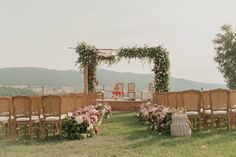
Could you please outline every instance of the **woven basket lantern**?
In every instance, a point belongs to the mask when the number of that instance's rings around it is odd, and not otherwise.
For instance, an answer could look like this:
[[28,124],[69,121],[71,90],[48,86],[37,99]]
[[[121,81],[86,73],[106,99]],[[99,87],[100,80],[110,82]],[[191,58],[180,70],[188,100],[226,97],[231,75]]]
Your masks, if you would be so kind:
[[172,136],[176,136],[178,137],[183,136],[187,136],[191,135],[191,123],[190,123],[186,114],[187,113],[175,113],[174,115],[173,113],[172,119],[172,123],[170,127],[171,133]]

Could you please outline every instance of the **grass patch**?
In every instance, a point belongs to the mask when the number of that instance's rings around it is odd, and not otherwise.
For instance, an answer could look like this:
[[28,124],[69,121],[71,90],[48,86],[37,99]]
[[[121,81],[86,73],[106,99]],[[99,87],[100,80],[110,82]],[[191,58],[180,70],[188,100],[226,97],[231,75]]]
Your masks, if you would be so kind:
[[52,138],[45,141],[34,139],[32,141],[22,138],[17,141],[6,139],[2,134],[0,137],[0,156],[7,157],[23,157],[50,156],[88,157],[128,157],[133,156],[141,157],[145,156],[178,157],[199,157],[206,156],[211,157],[235,156],[236,152],[236,132],[227,132],[224,130],[218,130],[215,132],[206,131],[198,132],[194,132],[191,137],[176,138],[172,137],[159,135],[148,128],[148,126],[139,123],[133,112],[113,112],[112,118],[105,121],[101,126],[99,135],[84,140],[70,141],[63,140],[61,141],[56,138]]

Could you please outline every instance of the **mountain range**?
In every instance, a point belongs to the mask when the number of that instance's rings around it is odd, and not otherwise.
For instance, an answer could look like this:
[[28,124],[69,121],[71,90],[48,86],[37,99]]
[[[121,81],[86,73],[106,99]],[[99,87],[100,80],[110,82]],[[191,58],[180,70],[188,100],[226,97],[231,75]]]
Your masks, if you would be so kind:
[[[82,89],[83,79],[83,74],[78,70],[65,70],[65,71],[45,69],[44,68],[26,67],[21,67],[19,68],[4,68],[0,69],[0,85],[18,85],[39,86],[43,85],[59,87],[57,86],[81,86]],[[148,83],[153,79],[154,75],[152,74],[140,74],[128,72],[117,72],[109,70],[101,69],[97,69],[97,78],[99,82],[99,87],[104,86],[106,90],[111,88],[114,84],[118,82],[122,82],[126,84],[130,82],[136,83],[136,90],[139,91],[144,90],[148,88]],[[225,84],[220,84],[204,83],[183,79],[170,77],[170,88],[172,91],[190,89],[196,89],[200,90],[201,88],[206,89],[222,88],[226,88]]]

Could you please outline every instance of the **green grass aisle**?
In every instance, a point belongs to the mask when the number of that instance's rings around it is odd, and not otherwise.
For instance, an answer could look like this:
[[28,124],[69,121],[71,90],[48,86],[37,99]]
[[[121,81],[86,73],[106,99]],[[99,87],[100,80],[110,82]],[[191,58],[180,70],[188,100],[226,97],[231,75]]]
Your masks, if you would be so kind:
[[6,140],[2,135],[0,138],[0,157],[23,157],[49,156],[90,157],[132,157],[130,156],[139,157],[148,156],[172,157],[201,157],[206,156],[211,157],[235,156],[236,152],[236,132],[227,133],[223,129],[213,133],[208,132],[194,133],[193,137],[175,138],[158,135],[150,130],[148,127],[142,124],[138,123],[134,112],[113,112],[112,118],[105,121],[100,127],[100,133],[95,137],[83,140],[71,141],[60,141],[53,139],[46,141],[32,140],[32,141],[20,139],[19,141]]

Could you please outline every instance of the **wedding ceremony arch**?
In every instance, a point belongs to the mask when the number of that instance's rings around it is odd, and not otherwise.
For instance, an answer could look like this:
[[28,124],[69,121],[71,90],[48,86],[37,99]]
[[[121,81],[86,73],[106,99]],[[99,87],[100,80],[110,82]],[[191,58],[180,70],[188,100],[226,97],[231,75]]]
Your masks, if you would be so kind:
[[[98,65],[102,63],[108,64],[110,65],[119,62],[122,58],[130,60],[131,59],[140,59],[144,60],[145,59],[154,64],[153,69],[152,67],[152,72],[154,72],[154,83],[155,91],[164,92],[169,90],[169,70],[170,64],[169,57],[169,53],[166,49],[161,46],[151,47],[146,46],[140,47],[136,46],[132,47],[125,47],[118,49],[97,49],[95,46],[84,43],[86,42],[81,42],[75,47],[75,51],[78,55],[78,59],[76,61],[76,65],[78,65],[80,69],[84,71],[84,93],[90,93],[95,92],[95,88],[94,81],[96,81],[96,70]],[[106,54],[107,50],[114,50],[115,53],[107,53]],[[111,52],[113,51],[108,51]]]

